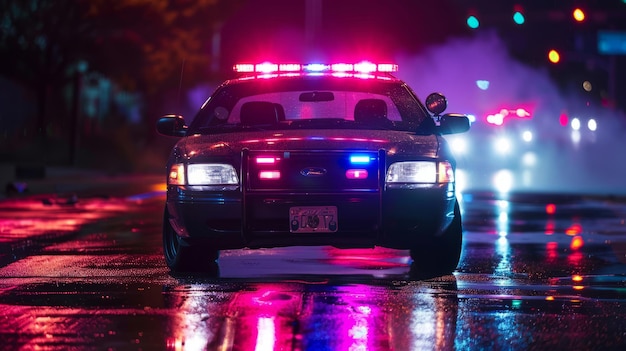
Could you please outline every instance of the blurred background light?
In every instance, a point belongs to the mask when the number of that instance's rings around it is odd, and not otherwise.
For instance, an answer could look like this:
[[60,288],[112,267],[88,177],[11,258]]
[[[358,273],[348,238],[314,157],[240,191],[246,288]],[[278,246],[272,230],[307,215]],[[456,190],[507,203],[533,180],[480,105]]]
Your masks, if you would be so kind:
[[480,24],[478,18],[473,15],[470,15],[467,19],[467,24],[470,28],[474,29],[478,28]]
[[548,53],[548,58],[550,62],[554,63],[558,63],[560,60],[560,56],[559,52],[554,49],[551,49]]
[[592,118],[592,119],[589,120],[587,124],[589,130],[594,131],[598,130],[597,129],[597,124],[596,120]]
[[477,79],[476,84],[480,90],[487,90],[489,87],[490,82],[487,80],[478,80]]
[[572,15],[575,20],[575,21],[580,22],[584,21],[586,16],[585,17],[585,12],[580,8],[575,8],[573,11]]
[[511,152],[512,148],[511,142],[509,138],[505,137],[499,137],[495,142],[494,147],[496,151],[500,154],[507,154]]
[[501,170],[496,173],[493,178],[493,185],[496,190],[501,193],[508,193],[511,189],[513,185],[513,176],[512,171],[504,169],[506,170]]

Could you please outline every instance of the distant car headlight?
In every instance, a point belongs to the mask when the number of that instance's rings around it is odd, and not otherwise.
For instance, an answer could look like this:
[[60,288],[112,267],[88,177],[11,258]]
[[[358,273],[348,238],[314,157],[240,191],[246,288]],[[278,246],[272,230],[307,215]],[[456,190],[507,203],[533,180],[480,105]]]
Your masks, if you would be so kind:
[[228,164],[191,164],[186,166],[186,173],[184,164],[176,164],[171,167],[168,179],[168,183],[174,185],[184,185],[186,180],[188,185],[197,186],[233,185],[238,185],[239,182],[237,173],[233,166]]
[[467,139],[457,136],[454,137],[449,139],[449,144],[451,148],[453,153],[456,155],[462,155],[467,153],[468,147]]
[[592,118],[588,120],[587,126],[590,131],[596,131],[597,129],[597,124],[596,120]]
[[390,185],[406,185],[425,184],[448,183],[454,182],[454,171],[450,162],[412,161],[398,162],[391,164],[387,172],[386,179],[386,183]]
[[506,137],[501,137],[494,141],[494,148],[497,153],[504,155],[509,154],[512,150],[512,144],[510,140]]

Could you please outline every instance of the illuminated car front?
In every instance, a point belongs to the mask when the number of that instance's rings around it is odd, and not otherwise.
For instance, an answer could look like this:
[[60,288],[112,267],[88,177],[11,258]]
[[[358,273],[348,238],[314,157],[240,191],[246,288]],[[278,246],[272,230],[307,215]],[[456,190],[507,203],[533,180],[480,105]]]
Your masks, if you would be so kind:
[[[427,248],[452,236],[451,258],[444,262],[447,270],[455,268],[460,252],[460,216],[455,191],[455,161],[446,143],[437,130],[449,133],[466,130],[467,121],[452,115],[432,116],[406,85],[388,74],[396,65],[376,65],[367,63],[332,65],[263,64],[235,66],[249,73],[246,77],[224,83],[203,106],[191,125],[184,124],[181,117],[171,116],[165,118],[157,125],[163,134],[178,136],[183,130],[185,135],[174,147],[167,165],[168,192],[164,221],[164,249],[168,266],[174,270],[185,270],[195,265],[184,257],[199,258],[195,248],[200,247],[209,260],[216,259],[218,250],[303,245],[330,245],[338,247],[373,247],[377,245],[411,250],[415,262],[430,256]],[[434,94],[429,106],[445,104],[440,95]]]

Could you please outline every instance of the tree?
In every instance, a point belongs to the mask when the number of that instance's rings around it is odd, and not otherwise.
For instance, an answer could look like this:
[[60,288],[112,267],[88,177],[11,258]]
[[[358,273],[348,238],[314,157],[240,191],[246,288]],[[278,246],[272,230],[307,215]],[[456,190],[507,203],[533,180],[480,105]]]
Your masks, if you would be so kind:
[[202,79],[208,79],[211,71],[210,39],[216,23],[221,21],[240,5],[244,0],[54,0],[0,0],[0,75],[20,84],[34,93],[37,107],[35,129],[41,138],[45,140],[47,129],[55,118],[60,119],[60,124],[66,123],[69,109],[62,94],[73,78],[78,68],[85,65],[113,81],[124,90],[141,93],[148,99],[159,100],[159,95],[165,90],[182,85],[180,73],[183,63],[185,68],[185,86],[191,86]]
[[197,79],[206,78],[211,59],[208,48],[215,21],[220,21],[243,1],[195,0],[0,0],[0,74],[30,87],[42,94],[40,103],[44,103],[38,115],[41,123],[45,109],[45,92],[51,87],[67,83],[72,77],[67,73],[80,61],[88,62],[90,69],[98,71],[129,89],[139,89],[149,93],[159,89],[164,84],[177,84],[183,61],[189,77]]
[[38,134],[45,135],[46,121],[46,113],[50,91],[55,87],[59,87],[66,83],[69,78],[67,72],[70,65],[77,63],[81,56],[82,49],[87,36],[82,10],[74,0],[30,0],[24,1],[0,0],[0,59],[0,74],[29,88],[36,94],[37,113],[36,122]]

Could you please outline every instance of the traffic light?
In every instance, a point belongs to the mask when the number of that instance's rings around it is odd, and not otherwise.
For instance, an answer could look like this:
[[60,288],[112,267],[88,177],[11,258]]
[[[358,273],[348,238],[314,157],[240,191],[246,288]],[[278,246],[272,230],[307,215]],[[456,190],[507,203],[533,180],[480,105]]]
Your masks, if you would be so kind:
[[477,10],[473,8],[469,9],[468,14],[466,18],[466,23],[470,29],[477,29],[480,25],[479,15]]
[[514,7],[513,11],[513,20],[516,24],[521,25],[525,23],[525,17],[523,9],[521,5],[516,4]]
[[579,22],[583,22],[585,19],[585,11],[580,8],[575,8],[572,13],[572,15],[575,21]]
[[554,49],[551,49],[548,53],[548,58],[550,62],[555,64],[559,62],[560,60],[560,55],[558,51]]
[[467,18],[467,24],[471,29],[475,29],[479,27],[480,23],[478,19],[475,15],[469,15]]

